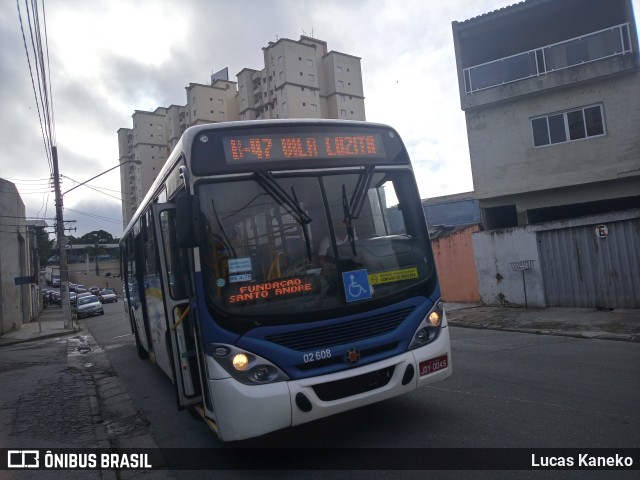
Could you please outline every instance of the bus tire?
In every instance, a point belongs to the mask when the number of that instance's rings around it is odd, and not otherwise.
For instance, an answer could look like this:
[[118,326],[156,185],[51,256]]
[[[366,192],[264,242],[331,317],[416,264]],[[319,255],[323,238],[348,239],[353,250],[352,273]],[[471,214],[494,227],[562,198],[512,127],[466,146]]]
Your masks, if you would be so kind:
[[134,323],[134,333],[136,348],[138,356],[140,359],[145,360],[149,358],[149,354],[148,353],[143,347],[141,344],[138,333],[138,330]]

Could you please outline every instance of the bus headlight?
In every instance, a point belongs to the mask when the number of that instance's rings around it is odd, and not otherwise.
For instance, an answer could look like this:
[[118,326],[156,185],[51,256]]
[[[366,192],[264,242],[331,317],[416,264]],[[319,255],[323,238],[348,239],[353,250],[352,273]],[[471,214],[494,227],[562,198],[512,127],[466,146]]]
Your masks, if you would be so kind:
[[263,384],[289,380],[289,377],[276,366],[267,360],[257,355],[240,349],[231,345],[219,344],[212,344],[210,347],[211,356],[226,372],[239,382],[249,385]]
[[410,350],[421,347],[434,340],[438,335],[441,326],[444,313],[442,301],[438,300],[433,307],[423,319],[418,327],[408,348]]
[[436,327],[440,325],[442,318],[441,313],[437,311],[432,311],[428,316],[429,323],[433,326]]
[[239,371],[244,371],[248,368],[249,362],[249,360],[246,354],[242,353],[238,353],[233,357],[232,364],[235,369]]

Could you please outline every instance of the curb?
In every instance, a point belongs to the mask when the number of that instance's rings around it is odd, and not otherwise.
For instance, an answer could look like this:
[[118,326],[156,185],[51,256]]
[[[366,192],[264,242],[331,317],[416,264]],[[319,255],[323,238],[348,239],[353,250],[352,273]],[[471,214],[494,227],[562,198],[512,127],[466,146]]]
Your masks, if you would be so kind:
[[[152,433],[148,429],[148,424],[142,412],[136,409],[124,383],[113,370],[108,355],[97,342],[84,323],[78,338],[71,338],[67,345],[68,360],[71,354],[77,367],[82,369],[88,394],[95,434],[97,448],[111,450],[131,448],[158,448]],[[102,469],[101,474],[103,479],[112,480],[123,478],[172,478],[169,474],[158,471],[148,471],[109,469]]]
[[76,334],[82,331],[74,321],[74,328],[60,332],[38,335],[34,337],[21,339],[15,339],[5,340],[0,337],[0,348],[13,345],[31,342],[46,339],[54,338],[69,335]]
[[482,330],[490,330],[532,334],[542,335],[561,336],[584,339],[606,340],[617,341],[622,341],[636,343],[640,343],[640,336],[631,334],[624,334],[602,333],[592,335],[588,335],[578,332],[566,332],[551,330],[545,330],[525,328],[509,327],[490,327],[482,325],[471,324],[448,320],[448,325],[455,327]]

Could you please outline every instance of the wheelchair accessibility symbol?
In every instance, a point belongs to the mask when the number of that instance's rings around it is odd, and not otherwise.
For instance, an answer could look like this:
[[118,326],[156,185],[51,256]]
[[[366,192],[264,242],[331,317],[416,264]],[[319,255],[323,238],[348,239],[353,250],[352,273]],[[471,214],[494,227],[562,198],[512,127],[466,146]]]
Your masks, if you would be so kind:
[[362,269],[343,273],[342,272],[346,301],[349,302],[371,298],[372,294],[368,279],[368,274],[366,269]]

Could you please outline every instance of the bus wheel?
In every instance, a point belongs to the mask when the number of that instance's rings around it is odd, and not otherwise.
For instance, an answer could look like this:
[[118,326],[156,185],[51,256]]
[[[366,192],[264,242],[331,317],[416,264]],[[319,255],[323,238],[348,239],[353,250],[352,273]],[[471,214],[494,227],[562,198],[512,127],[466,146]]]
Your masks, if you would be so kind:
[[134,328],[134,333],[135,341],[138,357],[143,360],[145,360],[149,358],[149,354],[148,353],[142,346],[140,342],[137,328]]

